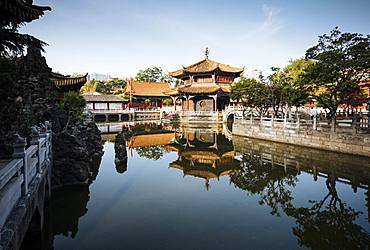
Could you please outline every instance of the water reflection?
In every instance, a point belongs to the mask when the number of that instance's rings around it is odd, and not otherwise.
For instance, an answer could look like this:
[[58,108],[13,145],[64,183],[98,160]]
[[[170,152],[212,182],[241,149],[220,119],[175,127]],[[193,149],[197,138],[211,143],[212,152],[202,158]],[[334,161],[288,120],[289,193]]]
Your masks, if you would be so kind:
[[177,136],[176,139],[173,143],[167,145],[166,148],[172,151],[176,151],[178,155],[177,160],[168,165],[172,168],[178,169],[182,171],[184,176],[188,175],[201,178],[205,180],[205,187],[208,191],[210,187],[209,181],[214,178],[218,179],[222,176],[231,174],[237,172],[240,168],[240,162],[234,158],[235,154],[232,143],[225,138],[222,134],[214,133],[205,133],[197,130],[195,131],[185,131]]
[[[368,158],[340,154],[276,143],[236,137],[231,141],[224,136],[221,130],[216,130],[164,127],[159,124],[127,126],[106,141],[114,142],[113,151],[103,156],[108,162],[100,166],[113,169],[115,175],[119,174],[119,182],[129,185],[114,191],[115,195],[110,197],[114,204],[105,204],[113,207],[117,206],[120,215],[100,227],[96,226],[94,231],[111,235],[108,249],[121,248],[121,238],[116,235],[120,230],[131,236],[125,240],[137,244],[137,248],[160,248],[157,239],[163,237],[167,239],[166,249],[183,248],[207,248],[212,249],[241,248],[245,247],[244,237],[250,233],[254,236],[247,241],[252,248],[280,248],[274,243],[270,244],[265,240],[284,233],[289,235],[281,241],[286,245],[319,249],[368,249],[370,244],[369,231],[369,202],[370,162]],[[80,221],[82,217],[89,217],[88,204],[92,192],[89,185],[64,188],[55,192],[51,209],[51,220],[53,236],[62,235],[74,239],[77,246],[99,247],[86,243],[86,229],[82,232],[85,237],[78,239]],[[197,233],[192,234],[187,227],[188,222],[195,231],[206,232],[230,226],[233,230],[221,232],[225,236],[224,245],[215,243],[211,233],[202,233],[202,244],[197,240],[184,242],[177,240],[175,231],[167,228],[187,229],[188,237],[197,239]],[[102,193],[99,199],[95,198],[95,207],[107,195],[111,195],[111,189],[115,186],[103,187],[104,183],[113,178],[98,174],[99,168],[95,168],[90,183],[96,178],[105,181],[95,185],[94,192]],[[225,219],[214,222],[215,211],[222,208],[227,211]],[[110,216],[100,211],[86,219],[91,224],[95,224],[96,216]],[[190,181],[201,178],[204,182],[204,189],[193,189],[193,185],[200,185]],[[251,211],[258,211],[259,217],[250,217],[246,222],[246,207]],[[206,223],[200,224],[198,213],[212,218]],[[171,188],[176,195],[170,201],[164,193]],[[154,212],[158,207],[159,212],[141,221],[142,214]],[[150,193],[140,193],[140,187],[148,184]],[[185,182],[171,173],[180,173],[191,182]],[[147,235],[148,245],[141,245],[138,240]],[[144,224],[139,234],[131,235],[139,227],[136,222]],[[174,209],[174,215],[170,207],[177,206],[186,208],[191,211]],[[150,221],[161,221],[155,224],[160,230],[154,230]],[[176,220],[162,224],[166,219],[174,217]],[[123,220],[124,214],[122,210],[131,215]],[[271,231],[262,230],[258,227],[269,227]],[[122,204],[118,206],[115,200],[123,200]],[[103,239],[91,239],[96,244]],[[131,217],[134,224],[128,227]],[[161,184],[152,181],[158,178]],[[202,191],[209,190],[205,197]],[[133,190],[131,196],[125,193]],[[126,211],[128,206],[136,207]],[[191,198],[175,199],[182,196]],[[143,165],[152,165],[149,169]],[[142,171],[150,171],[149,175]]]
[[121,133],[120,133],[116,135],[114,148],[115,150],[115,164],[117,173],[119,173],[121,174],[127,171],[127,155],[126,142],[123,134]]
[[356,222],[361,212],[357,211],[350,206],[349,206],[339,198],[335,185],[335,180],[333,183],[327,178],[326,183],[329,192],[320,200],[314,201],[310,201],[311,204],[307,207],[295,207],[293,204],[289,202],[283,205],[284,212],[289,216],[294,218],[296,221],[296,225],[293,229],[294,236],[297,236],[299,244],[315,249],[369,249],[369,234],[360,226]]
[[51,205],[51,209],[52,213],[51,215],[53,235],[59,235],[61,234],[67,237],[75,238],[78,231],[79,218],[86,214],[88,210],[87,206],[90,196],[89,185],[75,185],[62,188],[53,192],[53,199]]
[[[93,160],[92,168],[88,182],[89,183],[77,185],[71,185],[58,188],[52,191],[52,199],[49,205],[45,209],[45,216],[43,228],[43,235],[41,247],[36,249],[54,249],[54,241],[56,236],[61,235],[74,239],[79,232],[79,220],[88,212],[87,205],[90,198],[90,192],[89,187],[95,180],[98,175],[101,158],[97,158]],[[33,249],[33,246],[38,245],[38,242],[29,242],[30,246],[25,246],[25,249]]]
[[[235,137],[234,142],[235,146],[242,155],[243,166],[242,171],[232,174],[230,178],[236,187],[260,196],[260,204],[265,204],[269,206],[272,214],[279,215],[279,211],[295,219],[296,225],[293,229],[293,234],[297,236],[299,245],[317,249],[368,249],[370,241],[369,233],[356,222],[362,213],[353,208],[341,199],[336,188],[337,183],[344,183],[351,186],[355,194],[358,188],[367,189],[366,195],[367,217],[369,222],[369,188],[370,180],[369,171],[370,163],[368,158],[323,151],[286,145],[258,140]],[[312,174],[315,182],[319,176],[326,178],[325,185],[327,189],[319,200],[308,200],[307,206],[299,206],[295,205],[292,191],[299,179],[297,178],[302,171]]]
[[285,207],[293,198],[291,192],[291,188],[295,186],[298,180],[297,176],[299,171],[292,169],[286,171],[282,168],[274,166],[263,161],[262,158],[252,154],[244,154],[242,157],[242,167],[240,171],[231,174],[230,180],[236,187],[253,194],[258,194],[260,198],[259,204],[265,204],[271,207],[271,214],[279,215],[279,207]]

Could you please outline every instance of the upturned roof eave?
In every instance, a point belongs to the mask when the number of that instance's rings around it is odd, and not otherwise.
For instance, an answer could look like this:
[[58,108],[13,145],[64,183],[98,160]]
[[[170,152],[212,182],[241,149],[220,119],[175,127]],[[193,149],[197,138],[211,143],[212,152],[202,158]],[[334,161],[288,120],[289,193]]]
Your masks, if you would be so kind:
[[[244,66],[243,68],[234,67],[224,64],[213,61],[207,58],[203,60],[191,65],[175,71],[171,72],[169,72],[170,76],[177,78],[180,78],[190,74],[199,74],[210,73],[214,72],[218,70],[225,73],[230,74],[242,74],[245,70]],[[194,70],[190,69],[205,63],[210,64],[207,66],[206,64],[206,67],[211,67],[210,69],[206,70]],[[235,69],[236,70],[228,70],[223,68],[227,67]]]

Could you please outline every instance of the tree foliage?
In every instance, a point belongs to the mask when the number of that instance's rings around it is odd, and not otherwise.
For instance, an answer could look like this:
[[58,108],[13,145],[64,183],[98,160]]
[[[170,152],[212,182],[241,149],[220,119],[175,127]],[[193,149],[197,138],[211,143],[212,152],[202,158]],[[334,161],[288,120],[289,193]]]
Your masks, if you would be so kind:
[[365,80],[370,80],[369,72],[366,71],[370,68],[370,35],[365,36],[357,33],[342,33],[337,27],[331,31],[329,35],[325,34],[319,37],[318,44],[310,48],[306,52],[306,58],[315,60],[315,63],[310,66],[304,76],[304,80],[312,85],[312,95],[317,101],[318,105],[328,110],[330,118],[334,118],[339,105],[349,103],[356,97],[364,95],[359,84]]
[[247,106],[254,108],[260,114],[265,114],[270,107],[273,110],[276,117],[280,111],[284,113],[284,107],[286,106],[290,107],[294,106],[298,107],[301,106],[308,101],[309,93],[307,88],[302,80],[301,74],[314,62],[312,60],[304,59],[297,59],[292,61],[282,70],[276,68],[272,68],[273,73],[266,79],[262,77],[259,82],[253,79],[244,78],[232,85],[230,97],[235,100],[245,102]]
[[115,78],[105,81],[91,80],[89,81],[82,87],[81,92],[84,93],[89,93],[98,92],[104,94],[116,94],[116,95],[125,93],[124,92],[124,90],[127,84],[127,80],[116,78]]
[[80,91],[80,92],[84,94],[88,93],[92,93],[96,92],[96,88],[97,82],[96,80],[88,80],[82,87]]
[[86,106],[86,102],[84,98],[77,92],[75,92],[71,91],[64,94],[64,98],[60,101],[59,106],[62,110],[63,109],[69,113],[73,114],[77,117],[81,118],[83,117],[83,113]]
[[161,67],[154,67],[156,66],[141,70],[140,70],[135,77],[136,82],[137,81],[150,82],[172,82],[175,80],[167,74],[164,73]]
[[[16,5],[11,4],[9,8],[14,8],[11,14],[3,11],[0,17],[0,56],[7,57],[16,56],[23,53],[25,47],[31,46],[39,49],[43,51],[42,47],[47,44],[40,40],[28,34],[22,34],[18,32],[18,29],[27,22],[33,21],[29,16],[24,15],[16,18],[15,15],[21,15],[22,10],[17,9]],[[52,9],[49,7],[42,7],[44,11]],[[4,8],[3,6],[0,8]]]
[[282,112],[284,106],[288,106],[288,108],[301,106],[309,100],[309,91],[305,83],[302,79],[302,76],[306,71],[314,62],[308,59],[301,58],[299,59],[291,60],[287,66],[282,70],[278,68],[272,68],[273,73],[268,77],[269,81],[270,96],[272,105],[275,114],[276,116],[280,109]]
[[268,86],[264,83],[260,81],[256,81],[255,79],[247,78],[242,78],[241,80],[232,84],[231,89],[230,98],[234,100],[244,102],[248,106],[253,108],[257,111],[260,116],[264,115],[271,106],[271,102],[269,96],[269,91]]

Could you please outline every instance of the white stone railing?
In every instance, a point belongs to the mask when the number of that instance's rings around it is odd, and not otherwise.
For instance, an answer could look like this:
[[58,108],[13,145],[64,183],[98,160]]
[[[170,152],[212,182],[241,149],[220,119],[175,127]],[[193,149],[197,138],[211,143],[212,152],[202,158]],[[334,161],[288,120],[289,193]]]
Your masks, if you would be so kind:
[[134,113],[134,110],[132,109],[96,109],[94,110],[92,109],[87,110],[93,114],[97,113],[100,114],[106,114],[123,113]]
[[221,114],[221,112],[217,111],[181,111],[182,116],[183,115],[190,116],[197,116],[195,115],[204,116],[208,116]]
[[13,145],[14,151],[11,160],[6,164],[0,167],[0,229],[2,228],[8,216],[21,197],[28,195],[29,187],[36,178],[40,178],[44,173],[47,168],[51,166],[52,156],[52,137],[51,126],[49,122],[47,122],[39,127],[32,127],[31,139],[29,147],[26,149],[26,140],[17,134],[15,144]]
[[246,124],[259,124],[264,127],[278,127],[299,129],[301,127],[310,127],[315,130],[322,128],[329,128],[334,131],[338,128],[346,130],[352,129],[355,133],[359,129],[370,129],[370,124],[368,118],[359,117],[356,119],[348,119],[328,120],[318,119],[316,115],[311,119],[301,119],[298,113],[295,118],[290,118],[286,115],[282,118],[277,118],[272,116],[268,117],[257,117],[251,116],[247,117],[239,116],[234,116],[234,122],[238,122]]
[[230,105],[226,106],[224,111],[242,111],[246,110],[246,107],[245,106],[235,105]]
[[152,109],[134,109],[135,112],[146,113],[161,112],[161,109],[159,108],[154,108]]

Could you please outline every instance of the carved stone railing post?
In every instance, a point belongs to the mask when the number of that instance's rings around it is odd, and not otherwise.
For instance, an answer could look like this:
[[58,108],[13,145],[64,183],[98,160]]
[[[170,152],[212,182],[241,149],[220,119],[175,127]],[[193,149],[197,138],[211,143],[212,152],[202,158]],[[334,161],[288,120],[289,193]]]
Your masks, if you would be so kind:
[[42,169],[41,170],[42,165],[41,158],[41,151],[40,134],[40,130],[38,127],[34,126],[32,127],[31,128],[31,139],[30,144],[33,145],[37,146],[38,148],[36,153],[37,157],[37,173],[41,173]]
[[274,127],[274,114],[272,114],[271,121],[271,127]]
[[260,124],[262,128],[263,125],[263,117],[261,113],[260,118]]
[[359,116],[355,115],[352,120],[352,125],[351,123],[353,134],[357,134],[357,127],[358,121],[358,117]]
[[284,128],[288,127],[287,126],[287,115],[285,111],[284,116]]
[[300,117],[298,113],[297,116],[297,129],[300,129]]
[[15,142],[13,145],[13,152],[12,157],[15,159],[22,159],[23,161],[22,171],[23,177],[23,181],[21,189],[22,193],[22,195],[26,195],[28,192],[28,167],[27,158],[25,150],[26,144],[26,140],[23,138],[18,134],[16,134],[15,137]]
[[316,113],[313,117],[313,129],[316,130],[317,130],[317,115]]
[[336,117],[335,117],[331,119],[331,133],[335,133],[336,131]]
[[[44,156],[44,160],[47,161],[48,161],[49,157],[49,145],[48,134],[47,129],[48,131],[47,124],[40,123],[40,138],[45,138],[45,143],[44,147],[45,149]],[[49,164],[49,162],[45,163],[48,164]]]
[[47,135],[48,133],[47,142],[47,157],[51,162],[52,158],[52,123],[48,121],[46,121],[45,123],[46,131]]

